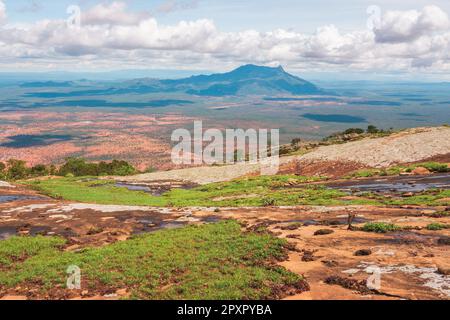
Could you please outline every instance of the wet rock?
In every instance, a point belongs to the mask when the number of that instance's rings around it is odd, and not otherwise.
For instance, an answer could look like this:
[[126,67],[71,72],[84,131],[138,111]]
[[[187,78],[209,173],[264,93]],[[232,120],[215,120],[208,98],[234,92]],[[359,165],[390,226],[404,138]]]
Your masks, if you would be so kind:
[[443,237],[439,238],[437,242],[439,243],[437,244],[444,245],[450,245],[450,237]]
[[432,173],[427,169],[423,167],[418,167],[414,169],[411,173],[414,175],[427,175]]
[[365,281],[360,281],[353,279],[344,278],[339,276],[331,276],[331,277],[326,278],[325,283],[331,285],[338,285],[344,288],[356,291],[363,294],[373,294],[373,291],[368,288]]
[[358,250],[353,254],[356,256],[368,256],[372,254],[372,251],[369,249],[360,249],[362,250]]
[[330,229],[321,229],[317,230],[314,234],[315,236],[322,235],[328,235],[334,233],[334,231]]
[[103,232],[103,228],[99,227],[92,227],[87,233],[87,235],[93,235],[98,234]]
[[336,261],[332,260],[324,260],[322,261],[321,261],[324,265],[331,268],[336,267],[340,264]]
[[0,188],[14,188],[14,186],[10,184],[9,183],[4,181],[0,181]]

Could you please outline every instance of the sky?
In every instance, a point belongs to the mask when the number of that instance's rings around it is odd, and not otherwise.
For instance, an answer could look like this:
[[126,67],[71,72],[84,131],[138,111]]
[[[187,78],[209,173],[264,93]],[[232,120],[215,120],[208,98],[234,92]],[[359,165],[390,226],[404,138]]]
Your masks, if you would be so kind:
[[285,69],[294,73],[328,78],[341,77],[368,79],[383,77],[405,79],[450,80],[450,0],[427,1],[419,0],[370,0],[339,1],[325,0],[306,1],[296,0],[226,0],[117,0],[113,1],[81,0],[0,0],[0,71],[104,71],[124,69],[197,70],[215,72],[226,71],[246,63],[273,66],[283,65]]

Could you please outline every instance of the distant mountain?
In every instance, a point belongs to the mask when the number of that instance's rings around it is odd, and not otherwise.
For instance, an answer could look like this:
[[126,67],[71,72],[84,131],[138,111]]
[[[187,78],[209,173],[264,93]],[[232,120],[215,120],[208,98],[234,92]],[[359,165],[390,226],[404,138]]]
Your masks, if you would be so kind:
[[162,80],[161,82],[175,91],[183,91],[190,94],[204,96],[250,95],[265,95],[288,94],[296,95],[305,94],[319,94],[323,92],[312,83],[287,73],[281,66],[276,68],[252,65],[248,64],[240,67],[228,73],[194,76],[188,78],[175,80]]
[[[323,94],[324,92],[312,83],[287,73],[281,66],[276,68],[252,65],[244,65],[230,72],[218,74],[192,76],[187,78],[167,80],[146,78],[114,82],[98,83],[97,87],[91,84],[92,88],[69,91],[42,91],[28,93],[24,96],[38,98],[56,98],[90,96],[122,95],[127,94],[166,93],[185,93],[200,96],[238,96],[257,95],[266,96]],[[31,88],[46,88],[69,87],[80,89],[86,85],[80,81],[72,82],[58,82],[49,81],[45,82],[29,82],[21,84],[22,87]]]

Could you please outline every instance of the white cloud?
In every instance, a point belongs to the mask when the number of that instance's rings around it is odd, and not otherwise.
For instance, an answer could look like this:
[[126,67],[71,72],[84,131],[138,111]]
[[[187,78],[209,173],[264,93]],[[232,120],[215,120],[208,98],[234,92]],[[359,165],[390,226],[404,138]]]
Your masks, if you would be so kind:
[[115,1],[111,3],[101,3],[91,8],[86,12],[82,12],[81,19],[83,24],[90,25],[115,24],[124,25],[132,25],[138,23],[144,19],[149,17],[149,14],[144,12],[142,13],[137,13],[127,12],[127,3],[119,1]]
[[449,19],[447,13],[436,6],[427,6],[421,11],[412,10],[406,11],[392,11],[388,12],[382,17],[380,25],[375,31],[377,41],[383,43],[383,42],[387,43],[408,42],[437,31],[445,30],[449,28]]
[[167,13],[182,10],[186,10],[196,8],[198,5],[199,0],[165,0],[158,6],[157,11],[160,12]]
[[212,20],[206,19],[183,21],[170,25],[163,25],[147,14],[128,12],[123,1],[94,6],[83,14],[80,28],[70,28],[64,20],[44,20],[32,24],[12,25],[0,27],[0,65],[29,62],[39,65],[69,65],[73,63],[84,66],[113,67],[136,67],[179,68],[185,67],[205,69],[230,67],[242,63],[280,64],[287,65],[290,69],[338,71],[407,71],[418,69],[433,72],[450,72],[450,32],[447,14],[435,6],[426,7],[421,11],[387,12],[382,18],[380,27],[373,31],[366,29],[343,33],[334,25],[321,26],[311,35],[290,30],[278,29],[268,32],[245,30],[238,32],[225,32],[217,28]]
[[4,23],[5,22],[7,17],[6,13],[6,9],[5,5],[2,0],[0,0],[0,25]]

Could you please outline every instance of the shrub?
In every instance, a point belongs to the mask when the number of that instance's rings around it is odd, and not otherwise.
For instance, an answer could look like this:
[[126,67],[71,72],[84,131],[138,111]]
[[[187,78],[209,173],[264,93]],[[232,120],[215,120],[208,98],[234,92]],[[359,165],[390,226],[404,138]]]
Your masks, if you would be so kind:
[[362,228],[363,231],[369,232],[384,233],[398,231],[402,228],[398,226],[390,223],[379,222],[375,222],[373,223],[366,223]]
[[132,165],[125,161],[114,160],[109,163],[103,161],[97,164],[95,163],[87,163],[85,159],[81,158],[68,158],[63,166],[59,169],[58,175],[63,176],[67,176],[69,173],[75,176],[92,176],[109,175],[113,175],[124,176],[133,174],[137,172],[137,171]]
[[272,198],[264,198],[262,201],[262,205],[267,207],[272,206],[274,206],[276,204],[276,200]]
[[0,162],[0,179],[6,179],[6,171],[5,173],[6,165],[2,162]]
[[350,128],[346,130],[342,133],[347,134],[363,134],[364,132],[364,130],[360,128]]
[[8,167],[6,175],[8,179],[14,180],[26,178],[29,174],[30,170],[26,166],[26,162],[21,160],[11,159],[9,159],[7,167]]
[[33,176],[44,176],[49,174],[49,170],[45,165],[39,164],[31,168],[30,173]]
[[428,225],[427,226],[427,230],[436,231],[442,230],[450,228],[450,225],[448,225],[440,223],[433,223]]
[[371,134],[375,134],[380,132],[380,131],[377,127],[373,125],[369,125],[367,129],[367,133]]

